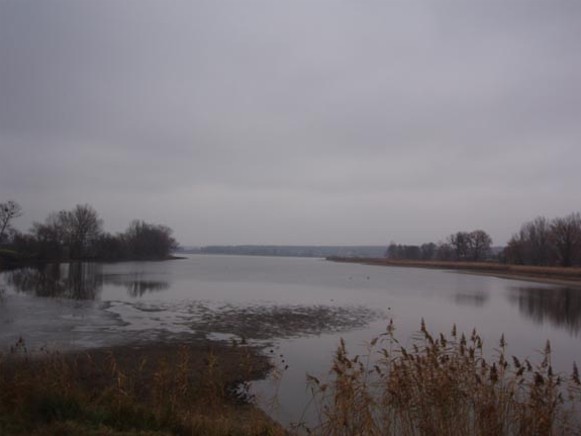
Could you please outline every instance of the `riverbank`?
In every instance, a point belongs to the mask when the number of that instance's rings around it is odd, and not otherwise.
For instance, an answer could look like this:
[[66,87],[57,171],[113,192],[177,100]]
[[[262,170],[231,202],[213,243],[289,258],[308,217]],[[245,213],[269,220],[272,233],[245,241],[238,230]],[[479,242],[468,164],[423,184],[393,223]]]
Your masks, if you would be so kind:
[[188,342],[136,344],[63,354],[55,352],[33,357],[26,353],[24,344],[17,344],[9,354],[0,357],[0,434],[64,434],[120,435],[203,434],[219,435],[234,434],[284,434],[284,430],[253,404],[245,388],[249,381],[264,378],[272,367],[267,357],[257,347],[234,345],[212,341],[194,341]]
[[527,281],[577,287],[581,288],[581,268],[573,267],[569,268],[555,267],[542,267],[536,266],[514,265],[486,262],[470,262],[436,261],[393,260],[382,258],[354,258],[328,257],[326,260],[337,262],[396,267],[406,267],[451,270],[467,273],[481,275],[486,275],[515,280]]

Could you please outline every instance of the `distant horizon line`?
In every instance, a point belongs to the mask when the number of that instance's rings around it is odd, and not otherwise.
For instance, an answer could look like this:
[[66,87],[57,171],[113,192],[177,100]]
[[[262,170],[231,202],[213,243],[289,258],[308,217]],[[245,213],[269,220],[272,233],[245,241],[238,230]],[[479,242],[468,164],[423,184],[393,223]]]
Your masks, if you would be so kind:
[[[391,243],[381,244],[267,244],[251,243],[253,244],[243,243],[241,244],[179,244],[179,247],[184,248],[194,248],[217,247],[327,247],[331,248],[342,247],[388,247]],[[408,245],[412,246],[415,245],[420,246],[425,243],[415,244],[411,243],[409,244],[398,244],[401,245]],[[494,245],[490,247],[493,248],[504,247],[507,245]]]

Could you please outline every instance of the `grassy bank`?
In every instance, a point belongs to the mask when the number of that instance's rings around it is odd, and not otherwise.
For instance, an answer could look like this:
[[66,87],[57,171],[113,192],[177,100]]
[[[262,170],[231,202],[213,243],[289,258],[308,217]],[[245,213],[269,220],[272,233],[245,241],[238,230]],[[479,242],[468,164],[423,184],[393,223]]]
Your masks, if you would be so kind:
[[[466,337],[454,328],[450,334],[433,336],[423,325],[408,348],[396,340],[394,326],[390,322],[385,333],[372,340],[365,355],[350,355],[342,340],[331,364],[329,379],[324,381],[308,375],[307,381],[314,398],[312,404],[318,412],[319,422],[296,427],[297,432],[320,435],[557,435],[581,434],[581,382],[575,365],[570,376],[558,374],[552,370],[550,344],[546,345],[538,363],[508,355],[502,337],[492,357],[485,356],[482,340],[476,331]],[[263,377],[270,368],[268,359],[249,346],[156,344],[144,346],[129,346],[72,354],[49,353],[31,358],[21,343],[0,359],[0,434],[5,435],[242,435],[278,435],[289,434],[249,403],[244,386],[247,381]]]
[[502,277],[547,282],[577,286],[581,286],[581,268],[575,267],[566,268],[560,267],[547,267],[503,264],[490,262],[465,262],[443,261],[423,261],[401,260],[392,260],[384,258],[352,258],[330,257],[327,260],[338,262],[357,263],[369,265],[404,267],[427,268],[452,270],[456,270],[486,275],[492,275]]
[[24,344],[20,343],[9,354],[0,357],[0,435],[31,435],[155,435],[170,434],[189,435],[282,434],[282,429],[247,401],[244,386],[250,380],[264,377],[270,368],[269,361],[253,348],[236,346],[192,344],[188,345],[162,344],[143,346],[127,346],[74,354],[47,353],[33,358],[26,353]]

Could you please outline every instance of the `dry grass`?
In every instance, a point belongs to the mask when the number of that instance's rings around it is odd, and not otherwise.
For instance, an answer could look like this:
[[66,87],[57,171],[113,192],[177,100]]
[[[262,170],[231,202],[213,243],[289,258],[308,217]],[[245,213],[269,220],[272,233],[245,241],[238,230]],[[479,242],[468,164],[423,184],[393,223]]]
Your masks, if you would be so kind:
[[[394,326],[390,323],[385,333],[372,341],[365,356],[350,356],[342,341],[333,360],[330,381],[324,382],[310,376],[309,383],[319,415],[319,425],[299,430],[323,435],[581,435],[581,384],[576,366],[571,376],[556,375],[551,366],[551,351],[548,343],[538,364],[508,356],[502,337],[492,360],[484,356],[482,340],[475,330],[468,337],[453,330],[449,335],[432,336],[423,323],[411,348],[405,348],[395,339]],[[9,355],[0,356],[0,434],[53,435],[232,435],[265,435],[286,434],[283,430],[245,400],[243,390],[233,390],[233,386],[265,374],[264,361],[249,347],[230,347],[202,352],[199,347],[159,345],[144,352],[127,348],[70,356],[51,352],[42,358],[30,358],[20,341]]]
[[337,350],[332,367],[332,379],[328,384],[310,376],[310,383],[320,414],[320,424],[308,431],[315,434],[334,435],[560,435],[581,434],[581,384],[576,366],[570,378],[555,374],[551,366],[550,345],[546,346],[542,360],[538,365],[512,357],[509,362],[502,337],[494,360],[487,360],[484,356],[481,337],[474,331],[469,337],[456,334],[455,327],[449,336],[432,337],[423,324],[411,350],[402,347],[395,338],[392,323],[385,334],[373,340],[367,357],[358,356],[350,357],[343,341]]
[[113,352],[101,352],[72,356],[50,353],[41,358],[29,358],[22,342],[13,347],[12,353],[0,359],[0,434],[63,435],[91,434],[98,435],[154,435],[169,434],[190,435],[283,434],[281,428],[268,419],[262,412],[247,402],[244,393],[234,389],[238,381],[253,379],[264,372],[264,367],[256,368],[253,352],[242,347],[232,350],[216,352],[210,351],[200,354],[199,350],[184,346],[164,347],[151,353],[128,352],[117,357]]
[[549,279],[566,280],[574,282],[581,282],[581,268],[577,267],[566,267],[516,265],[504,264],[492,262],[472,262],[438,261],[392,260],[383,258],[343,258],[333,257],[327,259],[333,261],[359,263],[371,265],[406,267],[412,267],[461,270],[518,277],[527,277],[543,279]]

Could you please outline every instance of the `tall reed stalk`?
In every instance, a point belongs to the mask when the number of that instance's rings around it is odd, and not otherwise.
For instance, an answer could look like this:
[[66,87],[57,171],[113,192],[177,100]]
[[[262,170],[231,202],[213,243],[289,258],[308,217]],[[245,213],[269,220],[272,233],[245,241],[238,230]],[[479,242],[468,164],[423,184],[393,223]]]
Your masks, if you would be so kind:
[[515,357],[508,358],[505,340],[501,337],[493,359],[487,359],[484,354],[482,338],[475,330],[469,335],[459,334],[454,327],[449,335],[432,335],[423,323],[410,348],[403,347],[396,338],[394,324],[390,322],[386,332],[370,342],[368,355],[364,356],[350,356],[342,340],[333,359],[330,381],[325,383],[311,376],[309,382],[320,412],[318,425],[310,429],[311,433],[329,435],[560,435],[581,434],[581,385],[576,365],[570,377],[557,374],[552,370],[550,343],[545,346],[540,363],[534,365],[527,360],[522,361]]

